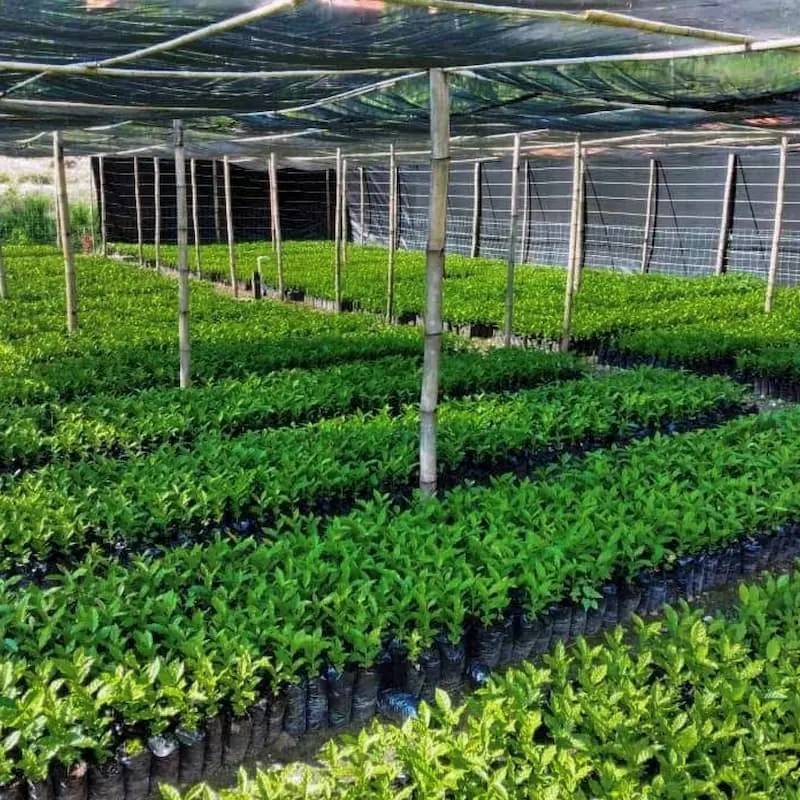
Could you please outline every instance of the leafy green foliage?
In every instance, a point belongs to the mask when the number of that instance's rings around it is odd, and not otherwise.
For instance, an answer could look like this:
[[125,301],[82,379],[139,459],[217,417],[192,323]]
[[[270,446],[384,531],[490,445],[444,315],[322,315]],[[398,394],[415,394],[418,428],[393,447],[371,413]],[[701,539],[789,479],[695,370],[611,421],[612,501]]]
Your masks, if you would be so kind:
[[[231,438],[214,433],[196,436],[191,449],[165,444],[149,454],[122,459],[103,457],[76,463],[54,463],[7,481],[6,491],[0,495],[0,568],[9,568],[32,555],[42,559],[84,548],[94,542],[165,542],[178,531],[241,520],[272,521],[298,510],[326,513],[336,511],[378,491],[407,494],[417,477],[418,410],[410,406],[396,416],[386,411],[323,420],[312,425],[254,432]],[[505,396],[450,401],[439,409],[439,462],[443,475],[479,477],[551,459],[565,449],[625,439],[642,430],[704,415],[739,411],[744,400],[740,388],[724,379],[702,379],[645,369],[591,381],[569,381]]]
[[216,792],[202,785],[182,795],[172,789],[163,795],[170,800],[258,800],[316,797],[374,800],[382,798],[494,798],[527,797],[584,800],[596,798],[745,798],[797,800],[800,771],[796,737],[798,705],[797,665],[800,654],[800,573],[769,579],[764,587],[742,586],[742,604],[727,618],[721,615],[708,622],[699,610],[668,609],[665,621],[636,624],[635,640],[628,642],[619,628],[608,634],[602,646],[591,646],[583,640],[567,654],[561,645],[541,665],[512,669],[455,709],[441,692],[432,708],[422,707],[418,718],[399,728],[377,724],[358,736],[326,744],[316,766],[240,775],[238,788]]

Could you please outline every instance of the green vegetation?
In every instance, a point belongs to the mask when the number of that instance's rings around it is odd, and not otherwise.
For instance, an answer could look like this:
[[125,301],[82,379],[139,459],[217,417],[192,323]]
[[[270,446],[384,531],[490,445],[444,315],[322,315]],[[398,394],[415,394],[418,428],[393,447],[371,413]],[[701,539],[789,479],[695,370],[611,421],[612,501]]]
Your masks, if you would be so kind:
[[[179,796],[187,800],[288,800],[312,797],[358,800],[452,798],[551,798],[555,800],[590,800],[594,798],[679,798],[683,800],[797,800],[800,766],[797,751],[797,665],[800,654],[800,573],[770,579],[763,586],[741,585],[739,606],[730,614],[707,619],[684,606],[667,610],[664,621],[636,624],[634,641],[628,641],[619,627],[607,636],[601,647],[582,642],[568,652],[561,645],[540,665],[511,670],[456,708],[444,693],[401,728],[377,725],[358,737],[324,746],[317,767],[290,768],[240,777],[238,788],[217,793],[204,785]],[[162,796],[174,800],[180,795],[167,787]]]
[[[21,195],[12,189],[5,192],[0,198],[0,240],[11,245],[30,245],[51,244],[56,242],[56,223],[53,197],[37,194]],[[70,208],[73,233],[79,235],[91,229],[91,214],[88,204],[73,203]]]

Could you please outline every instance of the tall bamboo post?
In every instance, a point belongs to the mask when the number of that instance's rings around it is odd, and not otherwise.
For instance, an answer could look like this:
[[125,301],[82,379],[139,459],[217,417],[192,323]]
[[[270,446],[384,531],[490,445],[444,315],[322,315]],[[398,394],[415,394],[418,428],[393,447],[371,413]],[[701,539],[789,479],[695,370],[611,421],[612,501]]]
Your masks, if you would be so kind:
[[442,327],[441,308],[443,273],[444,268],[450,155],[450,127],[449,94],[446,73],[440,68],[434,68],[429,71],[430,85],[431,174],[428,238],[426,257],[426,292],[424,330],[424,358],[420,410],[421,414],[420,435],[420,490],[427,495],[435,494],[437,486],[437,405],[438,401]]
[[582,286],[585,255],[586,189],[585,169],[586,165],[585,152],[581,147],[579,167],[578,188],[579,193],[578,200],[578,215],[576,221],[575,250],[575,265],[573,271],[573,284],[572,289],[573,297]]
[[160,272],[161,268],[160,250],[161,236],[161,196],[160,161],[157,156],[154,160],[154,198],[155,210],[154,233],[154,253],[156,270]]
[[766,314],[773,310],[775,288],[779,263],[780,247],[780,240],[782,232],[788,150],[788,137],[784,136],[781,140],[779,160],[779,169],[773,235],[768,277],[764,309]]
[[530,218],[530,197],[529,174],[529,161],[525,158],[522,170],[523,182],[523,196],[522,229],[521,252],[520,259],[521,263],[526,263],[528,258],[529,250]]
[[66,305],[67,329],[69,334],[74,334],[78,327],[77,304],[77,293],[72,242],[63,145],[60,132],[56,131],[53,135],[53,145],[56,189],[58,196],[58,209],[61,244],[65,267]]
[[180,368],[180,388],[185,389],[191,385],[191,354],[189,320],[188,238],[188,218],[183,125],[177,119],[174,123],[174,150],[176,185],[178,260],[179,342]]
[[108,256],[107,222],[107,208],[104,163],[104,156],[99,156],[99,182],[100,204],[101,226],[101,252],[104,257]]
[[736,169],[736,157],[735,153],[728,154],[727,169],[719,236],[714,273],[718,277],[725,271],[725,267],[732,217],[732,206]]
[[325,198],[326,220],[326,237],[329,241],[333,233],[331,221],[331,169],[325,169]]
[[366,207],[366,182],[365,169],[362,165],[359,169],[359,186],[360,198],[359,202],[360,208],[359,214],[360,224],[360,242],[361,246],[364,246],[366,242],[366,217],[365,213]]
[[278,173],[275,153],[270,153],[269,168],[270,199],[272,227],[275,246],[277,269],[277,286],[280,297],[284,296],[284,279],[282,249],[282,240],[280,220],[280,213],[278,183]]
[[514,283],[519,218],[518,209],[519,176],[520,168],[520,134],[515,134],[514,139],[512,165],[510,206],[509,239],[507,250],[507,269],[505,307],[504,342],[506,347],[511,346],[513,324]]
[[387,240],[388,250],[387,277],[387,293],[386,322],[391,324],[394,314],[395,274],[397,234],[397,203],[398,197],[397,186],[398,180],[395,149],[394,144],[390,144],[388,178],[389,176],[388,221],[388,236]]
[[141,186],[139,164],[138,156],[133,158],[135,206],[136,210],[137,240],[138,262],[140,268],[144,266],[143,237],[142,204],[141,206]]
[[215,231],[215,239],[218,244],[221,242],[221,234],[220,211],[218,184],[218,161],[212,160],[212,183],[213,207]]
[[348,162],[346,158],[342,159],[342,177],[340,189],[341,193],[341,212],[342,216],[341,225],[342,239],[341,237],[342,255],[342,260],[343,264],[347,264],[348,252],[347,254],[348,244],[349,222],[348,206],[347,183]]
[[190,163],[193,229],[196,273],[198,279],[201,275],[201,258],[200,235],[197,171],[196,159],[192,158]]
[[233,216],[230,165],[229,155],[225,155],[223,160],[225,203],[226,221],[229,261],[230,279],[233,292],[234,298],[238,298],[238,285],[236,277],[236,259]]
[[3,249],[3,241],[0,235],[0,300],[5,300],[9,299],[9,295]]
[[335,199],[334,228],[334,299],[336,311],[341,311],[342,290],[341,283],[342,252],[341,249],[341,225],[342,221],[341,208],[341,193],[340,188],[342,172],[342,156],[341,149],[337,147],[336,154],[336,176]]
[[[59,212],[59,197],[56,179],[53,183],[54,187],[54,199],[55,221],[56,244],[59,248],[61,244],[60,213]],[[54,162],[53,166],[54,170],[54,175],[57,170],[57,164]]]
[[[88,159],[89,167],[89,193],[90,201],[89,206],[91,239],[92,247],[92,252],[96,252],[96,231],[95,208],[95,201],[94,174],[92,166],[92,159]],[[60,235],[58,231],[58,212],[57,207],[58,199],[56,191],[56,213],[57,241],[60,241]]]
[[656,160],[651,158],[649,162],[649,173],[648,190],[645,214],[645,221],[640,263],[640,273],[647,274],[649,270],[653,224],[653,213],[655,202],[656,180]]
[[470,256],[474,258],[478,257],[480,238],[481,217],[482,205],[482,162],[476,161],[473,166],[473,192],[472,215],[472,228],[471,235]]
[[579,207],[580,199],[581,163],[582,151],[580,135],[575,138],[574,151],[570,230],[568,260],[567,268],[562,336],[560,346],[561,352],[566,352],[569,348],[571,324],[574,298],[574,292],[577,264],[577,244]]

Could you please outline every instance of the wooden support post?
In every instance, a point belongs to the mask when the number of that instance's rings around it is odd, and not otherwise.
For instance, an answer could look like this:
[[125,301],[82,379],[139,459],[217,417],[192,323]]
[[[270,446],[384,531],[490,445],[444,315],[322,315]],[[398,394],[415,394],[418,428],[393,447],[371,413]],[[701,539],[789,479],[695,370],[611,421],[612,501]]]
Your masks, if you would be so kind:
[[519,176],[520,170],[520,135],[516,134],[514,138],[511,183],[509,237],[507,252],[507,269],[505,307],[504,342],[506,348],[511,345],[513,326],[514,287],[514,275],[515,269],[519,218],[518,209]]
[[270,154],[269,169],[271,220],[273,235],[273,241],[276,255],[277,271],[277,289],[282,299],[284,295],[284,280],[282,250],[282,239],[280,217],[278,174],[275,152]]
[[331,222],[331,216],[332,212],[331,203],[331,169],[326,169],[325,174],[325,198],[326,220],[326,237],[329,241],[334,233]]
[[174,124],[174,150],[176,185],[178,258],[177,260],[178,276],[179,326],[180,384],[181,389],[187,389],[191,383],[191,356],[189,318],[188,238],[188,217],[183,127],[181,122],[176,120]]
[[576,220],[575,251],[575,264],[573,272],[573,296],[582,287],[585,253],[586,189],[585,166],[585,150],[581,148],[579,168],[578,186],[579,190],[578,205],[578,215]]
[[225,155],[223,163],[225,200],[226,221],[228,248],[229,260],[230,280],[234,298],[238,298],[238,285],[236,277],[236,259],[231,186],[230,165],[229,156]]
[[134,157],[133,161],[134,179],[135,206],[136,212],[137,238],[138,263],[140,268],[144,266],[143,237],[142,204],[141,206],[141,187],[139,165],[139,161],[138,157]]
[[77,293],[72,242],[63,147],[60,132],[56,131],[53,135],[53,143],[56,189],[58,196],[58,208],[60,236],[65,268],[67,330],[70,335],[76,332],[78,326],[77,305]]
[[341,240],[342,252],[342,260],[343,264],[347,263],[348,253],[347,255],[349,232],[348,195],[347,190],[347,179],[348,163],[346,158],[342,159],[342,177],[340,190],[342,195],[341,200],[341,212],[342,216],[341,227],[342,236]]
[[[60,248],[62,239],[61,238],[60,218],[59,207],[59,197],[57,185],[55,178],[53,182],[54,192],[55,229],[56,239],[56,246]],[[54,162],[53,166],[55,175],[58,166]]]
[[0,300],[5,300],[9,299],[9,295],[3,249],[3,242],[0,236]]
[[[90,201],[89,205],[90,223],[90,228],[92,248],[92,253],[96,252],[96,235],[95,202],[95,191],[94,174],[92,166],[92,160],[90,157],[89,162],[89,193]],[[57,191],[56,194],[56,217],[57,241],[60,241],[58,227],[58,212],[57,208],[58,202]]]
[[437,487],[437,407],[438,401],[442,327],[441,308],[443,273],[444,268],[450,157],[450,129],[449,92],[446,75],[440,67],[429,70],[430,84],[431,173],[428,239],[426,257],[426,289],[424,327],[424,358],[420,410],[421,414],[420,435],[420,490],[427,495],[434,495]]
[[341,149],[337,147],[336,154],[336,174],[334,228],[334,299],[336,311],[341,311],[342,292],[341,281],[342,254],[341,245],[341,229],[342,217],[340,204],[342,195],[340,189],[342,170],[342,156]]
[[732,205],[735,180],[737,159],[735,153],[730,153],[728,157],[726,179],[718,244],[714,273],[717,277],[725,273],[727,252],[732,218]]
[[387,241],[388,249],[386,323],[391,323],[394,315],[395,275],[397,232],[397,168],[394,144],[390,144],[388,174],[389,180],[388,215],[388,234]]
[[101,253],[105,258],[108,254],[107,225],[107,206],[105,186],[104,161],[104,156],[99,156],[99,181],[100,203],[101,227]]
[[366,186],[365,167],[359,167],[360,215],[360,242],[361,246],[364,246],[366,242],[366,217],[365,213],[366,203]]
[[580,135],[575,140],[574,150],[573,173],[569,246],[565,294],[564,312],[560,350],[565,353],[569,349],[577,260],[578,221],[580,196],[581,164],[582,151]]
[[781,140],[779,160],[779,170],[777,188],[775,213],[772,244],[764,309],[766,314],[773,310],[775,289],[779,264],[780,250],[780,240],[782,233],[788,150],[788,137],[784,136]]
[[190,163],[191,177],[192,212],[196,275],[199,279],[201,275],[201,254],[200,237],[199,208],[196,159],[192,158]]
[[641,274],[647,274],[649,270],[649,264],[652,245],[653,217],[653,213],[655,205],[655,201],[657,166],[655,159],[650,159],[649,166],[649,172],[648,191],[646,205],[644,230],[640,263],[640,270]]
[[160,272],[161,268],[160,250],[161,234],[161,210],[160,161],[157,156],[154,160],[154,202],[155,206],[154,237],[154,253],[156,270]]
[[523,163],[522,174],[523,198],[522,229],[521,251],[520,260],[521,263],[526,263],[528,258],[529,250],[530,220],[530,199],[529,162],[526,158]]
[[218,244],[221,242],[221,234],[220,211],[218,184],[218,164],[216,160],[212,160],[212,183],[213,205],[215,232],[215,239]]
[[474,163],[473,172],[473,196],[472,229],[470,255],[473,258],[477,258],[479,251],[482,203],[482,163],[478,161]]

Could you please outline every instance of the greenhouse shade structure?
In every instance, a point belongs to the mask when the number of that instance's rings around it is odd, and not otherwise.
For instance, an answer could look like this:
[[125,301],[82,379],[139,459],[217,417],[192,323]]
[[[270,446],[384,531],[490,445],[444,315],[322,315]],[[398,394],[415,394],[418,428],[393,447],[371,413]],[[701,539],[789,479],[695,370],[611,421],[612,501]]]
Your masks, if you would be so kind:
[[[671,144],[667,130],[687,130],[685,141],[702,145],[690,129],[718,143],[764,143],[764,132],[789,134],[796,119],[796,96],[800,88],[800,20],[788,0],[738,3],[733,21],[728,0],[658,2],[651,0],[608,0],[596,9],[579,0],[556,0],[546,4],[419,0],[270,0],[264,3],[142,3],[131,0],[10,1],[0,8],[0,150],[11,155],[40,155],[50,147],[49,131],[60,130],[58,142],[70,154],[170,156],[173,120],[181,120],[174,137],[176,157],[239,160],[276,151],[282,166],[329,166],[345,157],[352,168],[372,157],[384,157],[393,144],[397,160],[432,158],[428,245],[428,300],[425,317],[427,374],[422,402],[427,427],[435,418],[434,386],[441,321],[437,301],[446,235],[447,168],[449,159],[466,160],[512,152],[514,135],[528,133],[522,157],[540,145],[565,144],[564,132],[630,134],[647,149]],[[580,282],[582,231],[571,214],[568,295]],[[185,185],[177,188],[182,296],[185,305],[187,194]],[[573,195],[581,191],[580,169],[575,171]],[[787,139],[782,144],[783,164],[793,143]],[[775,241],[780,240],[780,220],[776,210]],[[775,247],[768,280],[774,285]],[[514,253],[509,251],[509,276],[513,277]],[[65,197],[60,219],[68,219]],[[578,145],[576,163],[584,157]]]

